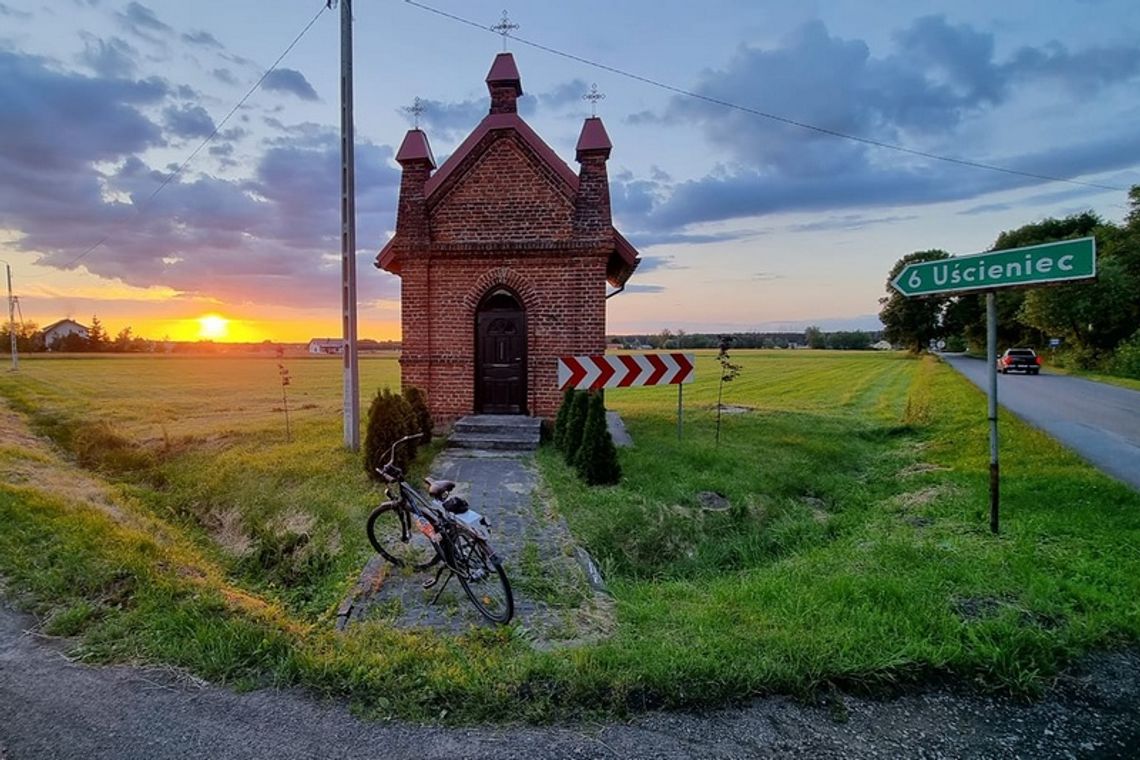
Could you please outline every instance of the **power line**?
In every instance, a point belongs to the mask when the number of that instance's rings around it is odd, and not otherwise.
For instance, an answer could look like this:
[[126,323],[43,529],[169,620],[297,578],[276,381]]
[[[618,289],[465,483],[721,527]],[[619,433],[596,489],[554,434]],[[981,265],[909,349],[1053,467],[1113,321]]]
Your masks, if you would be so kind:
[[[1019,170],[982,162],[942,155],[826,128],[695,92],[554,48],[508,33],[511,39],[530,47],[680,95],[817,133],[861,143],[880,148],[925,158],[963,166],[1053,182],[1059,182],[1111,191],[1125,192],[1124,188]],[[407,4],[481,30],[501,34],[490,27],[462,17],[413,0],[404,0]]]
[[186,158],[178,167],[174,169],[144,201],[136,207],[136,215],[121,223],[117,229],[108,233],[69,262],[63,269],[69,269],[108,241],[112,235],[133,222],[147,209],[156,196],[172,182],[185,168],[219,133],[232,116],[239,110],[311,28],[328,7],[326,2],[285,49],[245,94],[217,124],[209,136],[202,141]]

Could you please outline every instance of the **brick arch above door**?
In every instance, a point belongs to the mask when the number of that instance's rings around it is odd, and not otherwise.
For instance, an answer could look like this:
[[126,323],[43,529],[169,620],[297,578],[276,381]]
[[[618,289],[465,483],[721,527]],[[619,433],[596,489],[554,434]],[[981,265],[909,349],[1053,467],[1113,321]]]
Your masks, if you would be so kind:
[[467,320],[474,320],[477,309],[482,300],[493,288],[504,286],[510,290],[517,296],[524,311],[533,313],[539,306],[539,296],[534,287],[524,275],[507,267],[501,267],[486,272],[478,278],[463,299],[463,310]]

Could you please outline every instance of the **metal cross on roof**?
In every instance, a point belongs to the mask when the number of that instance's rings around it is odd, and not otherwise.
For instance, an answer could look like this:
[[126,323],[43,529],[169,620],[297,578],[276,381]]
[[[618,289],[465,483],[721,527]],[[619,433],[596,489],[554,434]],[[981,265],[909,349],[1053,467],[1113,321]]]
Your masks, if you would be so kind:
[[424,102],[419,97],[415,97],[412,105],[403,107],[402,110],[413,115],[415,129],[419,129],[419,117],[426,109]]
[[598,101],[606,98],[605,94],[598,91],[596,83],[591,85],[590,92],[582,96],[582,99],[591,103],[592,116],[596,116],[596,106]]
[[516,30],[520,28],[518,24],[513,23],[509,20],[508,11],[504,9],[502,12],[502,17],[499,23],[489,28],[499,34],[503,37],[503,47],[504,53],[507,49],[507,39],[512,30]]

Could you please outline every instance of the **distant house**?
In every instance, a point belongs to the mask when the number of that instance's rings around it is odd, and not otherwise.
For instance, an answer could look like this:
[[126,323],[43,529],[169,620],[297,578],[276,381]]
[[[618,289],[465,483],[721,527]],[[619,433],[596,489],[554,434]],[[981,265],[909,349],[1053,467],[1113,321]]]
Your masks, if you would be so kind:
[[884,340],[881,340],[871,345],[871,348],[875,350],[892,350],[893,348],[892,344],[888,341]]
[[87,327],[70,319],[63,319],[49,325],[41,332],[43,344],[47,349],[51,350],[54,344],[65,339],[69,335],[76,335],[84,339],[89,338],[89,331]]
[[308,353],[320,355],[340,355],[343,351],[344,343],[343,339],[333,339],[323,338],[310,340],[308,344]]

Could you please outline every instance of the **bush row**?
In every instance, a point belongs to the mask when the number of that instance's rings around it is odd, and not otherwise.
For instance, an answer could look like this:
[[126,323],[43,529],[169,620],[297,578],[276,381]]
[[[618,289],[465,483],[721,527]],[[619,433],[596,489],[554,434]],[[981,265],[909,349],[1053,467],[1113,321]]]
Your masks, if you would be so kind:
[[553,439],[555,445],[563,454],[567,463],[577,470],[581,478],[591,485],[614,484],[620,481],[621,471],[616,449],[606,424],[604,398],[600,392],[590,392],[567,389],[556,419]]

